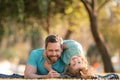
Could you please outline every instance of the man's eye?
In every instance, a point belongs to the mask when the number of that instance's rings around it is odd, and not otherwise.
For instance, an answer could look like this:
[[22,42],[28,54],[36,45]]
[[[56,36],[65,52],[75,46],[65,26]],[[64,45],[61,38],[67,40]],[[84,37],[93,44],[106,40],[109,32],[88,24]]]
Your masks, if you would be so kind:
[[53,52],[53,50],[48,50],[48,52]]
[[51,52],[54,50],[49,50]]
[[60,50],[56,50],[56,52],[60,52]]

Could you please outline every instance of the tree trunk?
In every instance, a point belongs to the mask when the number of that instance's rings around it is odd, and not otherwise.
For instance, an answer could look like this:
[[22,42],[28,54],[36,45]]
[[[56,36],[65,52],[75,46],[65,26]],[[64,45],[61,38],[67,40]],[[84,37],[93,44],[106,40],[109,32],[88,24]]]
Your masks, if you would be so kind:
[[100,35],[97,28],[98,27],[97,22],[97,18],[95,14],[93,13],[94,14],[89,14],[90,21],[90,25],[92,34],[97,46],[102,58],[104,66],[104,71],[107,72],[114,72],[114,71],[111,60],[110,61],[110,57],[106,48],[100,37]]
[[66,39],[66,40],[70,38],[70,36],[72,33],[72,31],[68,29],[65,35],[64,39]]
[[[101,55],[103,61],[104,67],[104,71],[107,72],[114,72],[114,71],[111,60],[110,61],[110,57],[106,48],[103,42],[102,43],[102,38],[101,40],[100,35],[97,28],[98,27],[97,20],[97,15],[96,17],[97,13],[96,11],[97,11],[95,7],[95,1],[97,0],[91,0],[91,2],[87,0],[81,0],[83,3],[85,7],[87,12],[88,12],[90,23],[91,31],[94,39],[96,43],[98,49]],[[103,3],[104,5],[107,1],[107,0]],[[102,5],[101,5],[100,8],[104,6]]]

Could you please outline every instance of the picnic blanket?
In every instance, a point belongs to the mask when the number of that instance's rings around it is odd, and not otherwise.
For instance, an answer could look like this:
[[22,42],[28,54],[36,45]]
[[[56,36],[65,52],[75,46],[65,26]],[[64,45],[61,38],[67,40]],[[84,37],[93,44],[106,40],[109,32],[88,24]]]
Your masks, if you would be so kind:
[[[100,79],[120,79],[120,78],[117,74],[113,73],[109,73],[111,74],[103,75],[105,76],[98,75],[95,77],[93,78]],[[10,75],[4,74],[0,74],[0,78],[24,78],[24,75],[14,74]],[[77,77],[67,75],[62,75],[59,77],[58,78],[68,79],[69,78],[70,79],[75,78]],[[81,79],[80,76],[79,79]],[[79,78],[77,78],[77,79],[78,79]]]

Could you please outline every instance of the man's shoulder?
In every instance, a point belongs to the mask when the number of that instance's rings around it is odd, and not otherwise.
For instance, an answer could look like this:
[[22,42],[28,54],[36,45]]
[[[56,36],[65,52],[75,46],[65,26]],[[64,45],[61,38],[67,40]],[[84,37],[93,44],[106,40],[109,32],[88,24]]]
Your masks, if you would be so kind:
[[42,49],[36,49],[31,51],[31,54],[36,54],[34,55],[42,54],[44,52],[44,48],[40,48]]
[[46,50],[43,48],[39,48],[41,49],[37,49],[31,50],[35,52],[40,52]]

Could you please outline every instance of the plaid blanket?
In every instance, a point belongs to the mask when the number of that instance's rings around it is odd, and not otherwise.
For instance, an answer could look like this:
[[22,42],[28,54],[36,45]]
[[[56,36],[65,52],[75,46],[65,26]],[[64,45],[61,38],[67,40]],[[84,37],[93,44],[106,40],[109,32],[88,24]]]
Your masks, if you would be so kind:
[[[95,79],[120,79],[118,75],[114,73],[110,73],[112,74],[108,74],[103,76],[99,75],[97,75],[93,77],[90,78]],[[22,75],[16,74],[8,75],[4,74],[0,74],[0,78],[24,78],[24,76]],[[77,77],[67,75],[62,75],[59,77],[57,78],[68,79],[69,78],[70,79],[75,78]],[[82,79],[80,76],[79,79]],[[79,78],[77,78],[77,79],[78,79]]]
[[0,74],[0,78],[24,78],[24,76],[23,75],[15,74],[10,75],[4,74]]

